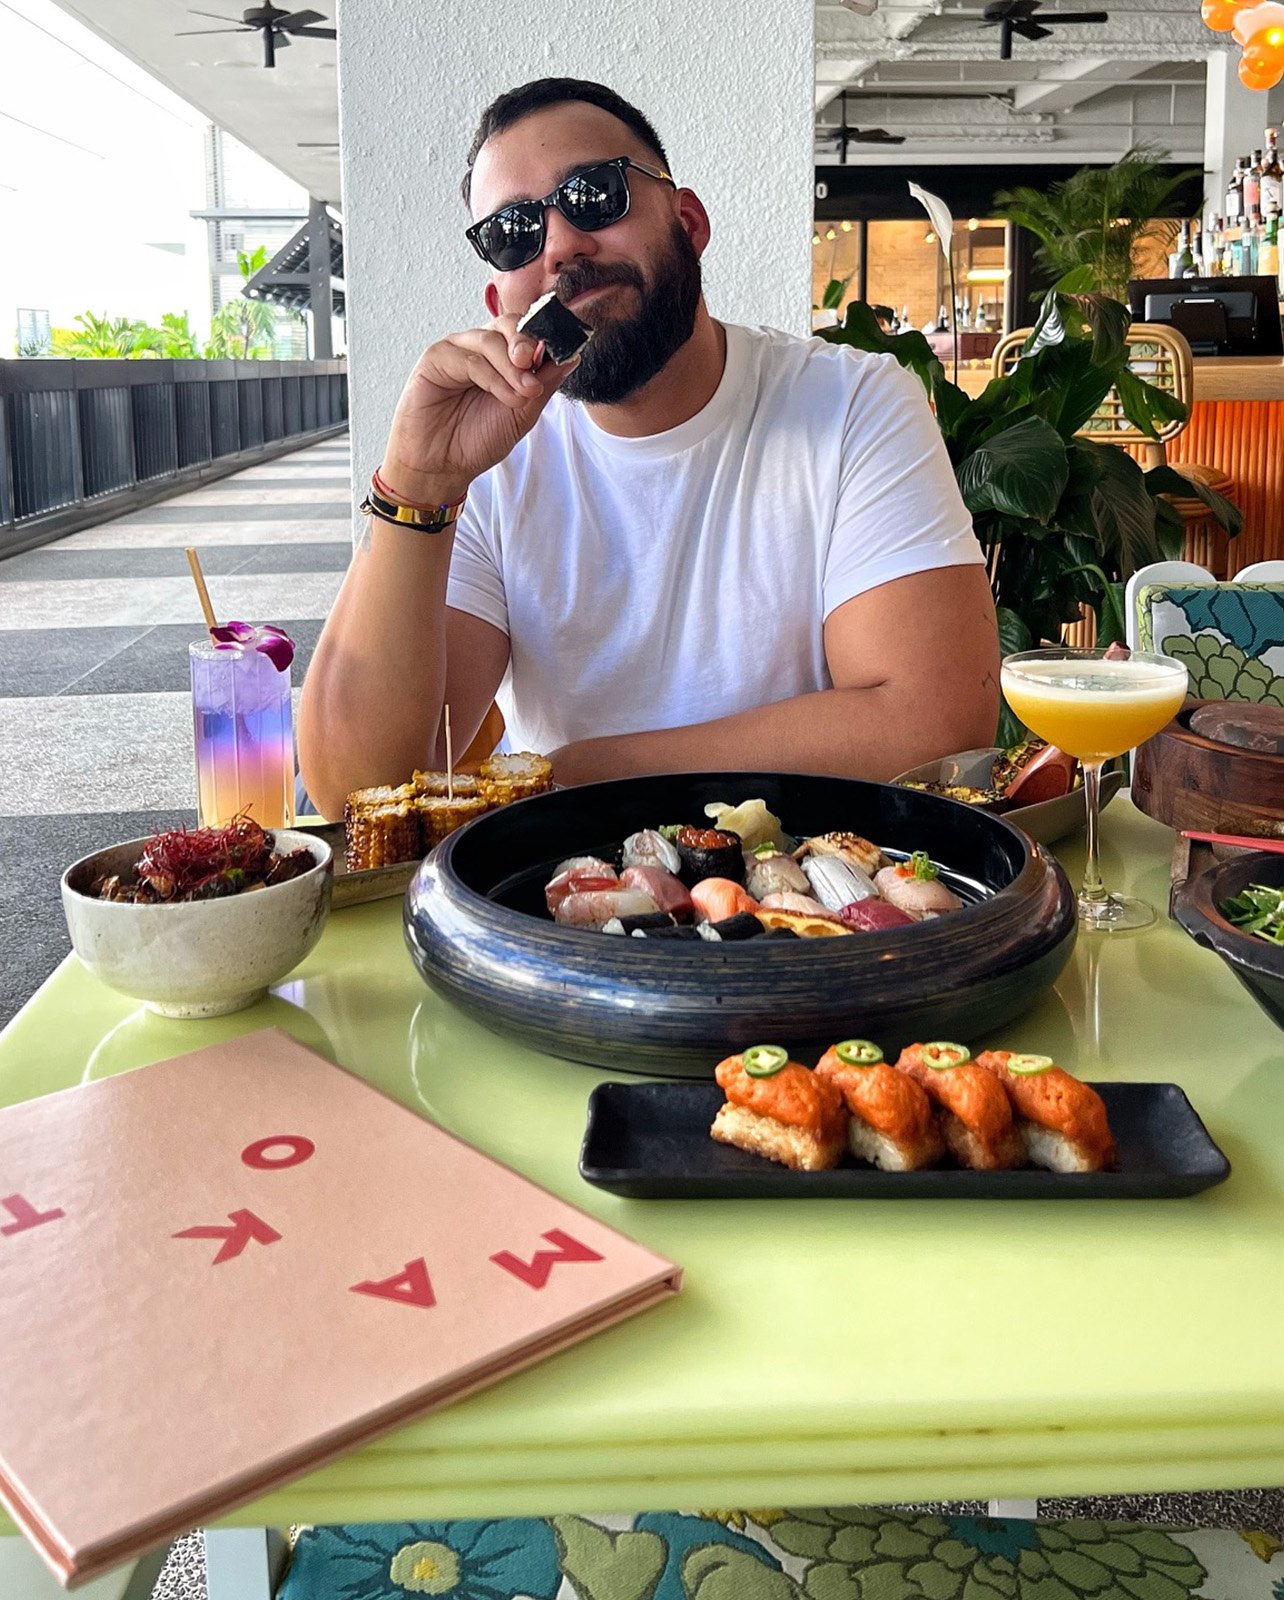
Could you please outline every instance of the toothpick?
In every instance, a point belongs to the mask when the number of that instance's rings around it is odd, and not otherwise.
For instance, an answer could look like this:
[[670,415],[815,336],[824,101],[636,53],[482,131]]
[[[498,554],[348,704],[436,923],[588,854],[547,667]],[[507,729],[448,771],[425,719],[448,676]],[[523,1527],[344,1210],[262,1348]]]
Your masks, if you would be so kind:
[[448,801],[453,803],[453,753],[451,729],[450,708],[448,703],[444,707],[448,795]]
[[198,594],[208,630],[213,631],[217,625],[216,619],[208,592],[197,552],[194,548],[188,547],[185,552]]

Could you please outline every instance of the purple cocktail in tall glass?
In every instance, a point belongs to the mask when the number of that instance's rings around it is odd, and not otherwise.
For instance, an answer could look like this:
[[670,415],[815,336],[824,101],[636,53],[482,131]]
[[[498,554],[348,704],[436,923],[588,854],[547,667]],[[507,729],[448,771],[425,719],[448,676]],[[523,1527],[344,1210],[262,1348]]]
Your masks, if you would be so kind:
[[267,653],[262,646],[266,631],[235,623],[215,631],[223,638],[207,638],[189,645],[190,657],[199,826],[224,826],[242,812],[265,828],[290,827],[294,820],[294,757],[291,706],[290,646]]

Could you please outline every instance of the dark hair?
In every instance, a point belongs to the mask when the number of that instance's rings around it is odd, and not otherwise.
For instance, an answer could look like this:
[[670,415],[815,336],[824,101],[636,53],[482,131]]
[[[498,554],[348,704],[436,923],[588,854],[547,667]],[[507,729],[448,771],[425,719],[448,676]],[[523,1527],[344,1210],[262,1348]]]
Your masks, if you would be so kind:
[[568,78],[544,78],[499,95],[484,111],[467,155],[466,170],[461,186],[465,204],[470,202],[471,175],[476,158],[485,142],[536,111],[559,104],[582,102],[602,108],[623,123],[657,156],[665,169],[669,167],[667,154],[652,125],[645,115],[610,88],[593,82]]

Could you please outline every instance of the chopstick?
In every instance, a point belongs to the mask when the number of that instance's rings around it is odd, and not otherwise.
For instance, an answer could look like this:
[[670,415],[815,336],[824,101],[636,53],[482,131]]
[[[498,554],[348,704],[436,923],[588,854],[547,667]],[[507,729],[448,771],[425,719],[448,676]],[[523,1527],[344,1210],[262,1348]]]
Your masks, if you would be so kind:
[[1181,830],[1182,837],[1196,841],[1277,853],[1284,853],[1284,838],[1260,837],[1228,835],[1190,830]]

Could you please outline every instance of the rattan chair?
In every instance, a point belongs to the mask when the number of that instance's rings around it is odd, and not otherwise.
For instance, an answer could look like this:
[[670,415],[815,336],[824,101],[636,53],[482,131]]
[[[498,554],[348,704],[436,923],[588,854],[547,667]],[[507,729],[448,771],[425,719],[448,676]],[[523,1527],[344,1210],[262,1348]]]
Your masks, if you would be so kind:
[[[1137,377],[1179,400],[1189,413],[1194,388],[1191,348],[1182,334],[1168,325],[1133,323],[1126,333],[1129,368]],[[1128,420],[1116,390],[1112,389],[1078,433],[1083,437],[1138,448],[1144,468],[1168,464],[1167,444],[1187,426],[1185,419],[1158,424],[1156,438],[1149,437]],[[1226,536],[1201,499],[1192,496],[1166,496],[1183,522],[1183,558],[1226,576]],[[1190,462],[1170,463],[1178,474],[1228,497],[1234,483],[1221,469]],[[992,375],[1001,377],[1012,370],[1031,331],[1027,328],[1006,334],[992,352]],[[1088,647],[1095,641],[1095,618],[1089,611],[1082,622],[1069,625],[1062,631],[1066,644]]]

